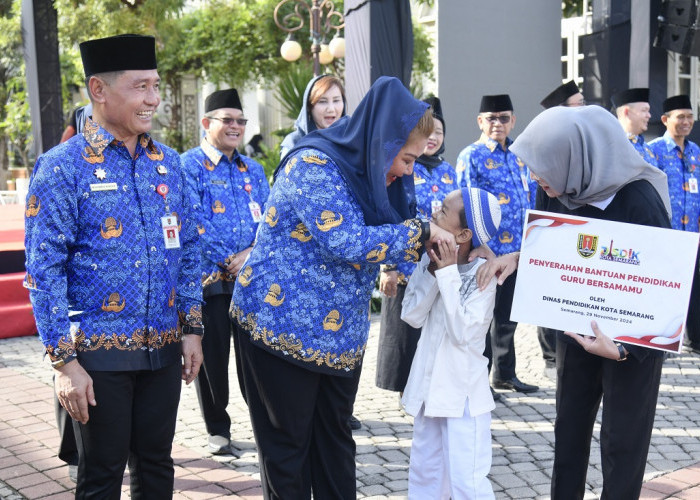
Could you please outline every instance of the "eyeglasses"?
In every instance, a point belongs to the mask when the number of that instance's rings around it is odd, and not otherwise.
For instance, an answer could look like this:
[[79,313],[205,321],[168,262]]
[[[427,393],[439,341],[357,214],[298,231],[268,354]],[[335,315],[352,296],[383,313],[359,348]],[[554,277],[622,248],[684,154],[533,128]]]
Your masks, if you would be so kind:
[[570,103],[563,103],[562,106],[567,107],[576,107],[585,106],[586,104],[585,98],[581,100]]
[[510,122],[512,117],[512,115],[484,115],[484,119],[488,122],[493,124],[494,123],[499,122],[502,124],[506,124]]
[[209,117],[207,118],[220,121],[226,126],[230,126],[236,123],[240,126],[244,126],[248,123],[248,119],[242,118],[234,118],[226,117],[222,118],[216,117]]

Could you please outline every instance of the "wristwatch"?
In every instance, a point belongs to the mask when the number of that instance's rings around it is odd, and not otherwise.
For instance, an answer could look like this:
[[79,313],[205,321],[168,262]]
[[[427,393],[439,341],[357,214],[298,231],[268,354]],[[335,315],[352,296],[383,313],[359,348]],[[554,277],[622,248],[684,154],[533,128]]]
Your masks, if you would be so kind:
[[430,222],[426,220],[421,220],[422,238],[423,242],[425,242],[429,240],[431,235],[430,226]]
[[625,361],[627,358],[628,354],[629,353],[625,351],[625,349],[621,343],[615,342],[615,344],[617,348],[619,353],[619,358],[617,359],[618,363],[620,361]]
[[204,328],[200,326],[183,325],[181,329],[183,335],[194,335],[203,336],[204,332]]
[[56,360],[51,362],[51,366],[56,369],[63,367],[66,364],[76,359],[76,356],[68,356],[68,357]]

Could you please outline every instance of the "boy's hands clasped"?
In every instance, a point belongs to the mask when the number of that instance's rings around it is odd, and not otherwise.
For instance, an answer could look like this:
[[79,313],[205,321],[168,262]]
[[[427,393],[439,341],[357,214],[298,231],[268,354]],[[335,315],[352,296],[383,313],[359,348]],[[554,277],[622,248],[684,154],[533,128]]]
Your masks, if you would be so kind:
[[445,240],[439,239],[434,242],[434,244],[428,249],[430,258],[435,264],[438,270],[457,263],[457,247],[453,237],[451,240]]

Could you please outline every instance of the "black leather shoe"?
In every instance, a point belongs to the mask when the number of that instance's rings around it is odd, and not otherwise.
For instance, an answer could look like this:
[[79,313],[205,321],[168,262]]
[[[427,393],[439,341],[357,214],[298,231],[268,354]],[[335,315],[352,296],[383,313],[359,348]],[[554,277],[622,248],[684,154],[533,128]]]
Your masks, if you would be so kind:
[[493,388],[491,386],[490,388],[491,392],[494,402],[499,402],[502,400],[503,396],[499,393],[495,392]]
[[516,377],[512,377],[514,378],[505,381],[501,380],[494,380],[492,386],[498,389],[504,389],[511,390],[519,392],[526,393],[534,392],[539,390],[539,386],[527,384],[521,381]]
[[351,430],[360,430],[361,428],[361,422],[353,415],[352,414],[348,421],[348,424]]
[[240,458],[240,454],[238,450],[234,447],[229,439],[223,436],[214,435],[216,436],[209,436],[208,445],[208,450],[214,455],[230,455],[236,458]]

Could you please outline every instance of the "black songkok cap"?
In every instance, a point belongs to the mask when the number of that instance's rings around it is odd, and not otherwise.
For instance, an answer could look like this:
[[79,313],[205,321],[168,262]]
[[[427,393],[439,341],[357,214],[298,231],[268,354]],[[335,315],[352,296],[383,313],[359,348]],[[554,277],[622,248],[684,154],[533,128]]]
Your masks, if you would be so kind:
[[673,110],[682,109],[693,109],[690,99],[688,95],[679,95],[667,98],[663,103],[663,112],[666,113]]
[[545,97],[540,103],[545,109],[548,109],[563,104],[570,97],[580,92],[580,90],[573,79],[570,81],[561,85]]
[[486,95],[482,97],[479,113],[492,112],[513,111],[513,106],[510,98],[508,94],[503,94],[501,95]]
[[442,122],[444,128],[445,123],[442,110],[441,103],[439,97],[432,96],[427,98],[423,101],[431,106],[431,111],[433,116]]
[[86,41],[80,44],[80,49],[82,61],[86,78],[96,74],[109,72],[131,70],[146,70],[157,69],[155,46],[155,38],[151,36],[125,34],[105,38]]
[[205,113],[222,108],[232,108],[242,110],[243,109],[236,89],[227,89],[225,90],[215,91],[206,98],[205,103]]
[[611,97],[611,102],[614,107],[619,107],[629,103],[640,102],[649,102],[649,88],[633,88],[627,90],[621,91],[615,94]]

